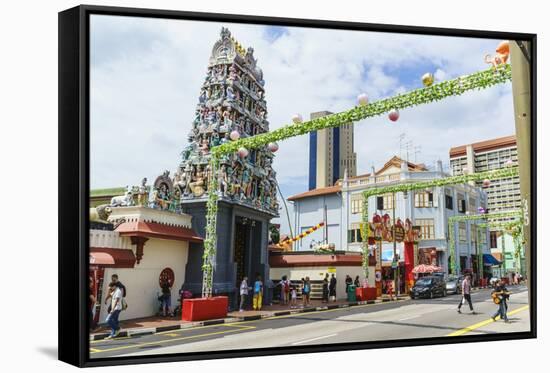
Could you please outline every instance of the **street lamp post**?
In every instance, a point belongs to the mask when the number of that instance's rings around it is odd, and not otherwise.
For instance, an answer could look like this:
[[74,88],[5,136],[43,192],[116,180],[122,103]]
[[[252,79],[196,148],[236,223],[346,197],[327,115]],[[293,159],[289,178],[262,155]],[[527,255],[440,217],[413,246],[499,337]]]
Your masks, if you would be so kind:
[[396,201],[395,196],[395,192],[393,192],[392,197],[392,229],[393,251],[393,260],[396,264],[396,268],[394,272],[394,279],[396,290],[395,289],[396,295],[399,295],[400,291],[399,276],[399,260],[397,254],[395,230],[396,224],[395,226],[396,221],[395,214],[395,203]]

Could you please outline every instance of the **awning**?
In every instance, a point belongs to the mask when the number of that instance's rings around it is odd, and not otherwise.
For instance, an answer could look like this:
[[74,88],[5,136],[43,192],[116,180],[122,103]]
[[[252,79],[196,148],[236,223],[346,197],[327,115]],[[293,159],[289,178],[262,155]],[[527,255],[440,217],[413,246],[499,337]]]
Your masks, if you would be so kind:
[[499,265],[503,262],[501,262],[494,257],[493,255],[489,254],[483,254],[483,260],[485,265],[491,265],[491,266],[495,265]]
[[97,266],[113,268],[134,268],[136,260],[135,256],[132,250],[126,249],[106,248],[104,247],[98,248],[90,248],[89,264],[92,266]]
[[198,242],[198,243],[203,242],[203,238],[198,235],[193,229],[184,227],[167,225],[154,222],[136,221],[132,221],[128,222],[121,223],[115,230],[122,236],[135,237],[157,238],[181,241]]

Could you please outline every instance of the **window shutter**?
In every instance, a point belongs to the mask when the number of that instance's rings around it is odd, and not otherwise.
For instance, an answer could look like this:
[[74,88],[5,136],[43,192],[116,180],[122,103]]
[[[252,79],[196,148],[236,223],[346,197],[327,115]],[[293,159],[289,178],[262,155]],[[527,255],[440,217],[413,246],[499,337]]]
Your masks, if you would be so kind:
[[384,209],[383,202],[383,198],[382,196],[378,196],[376,201],[377,210],[382,210]]

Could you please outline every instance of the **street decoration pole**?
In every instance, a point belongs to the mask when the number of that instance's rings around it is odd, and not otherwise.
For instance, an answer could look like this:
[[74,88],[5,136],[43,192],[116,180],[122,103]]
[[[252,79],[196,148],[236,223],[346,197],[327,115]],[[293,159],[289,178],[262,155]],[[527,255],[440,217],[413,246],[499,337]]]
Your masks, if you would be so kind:
[[[326,128],[334,128],[364,119],[377,116],[397,110],[442,100],[448,97],[461,95],[469,91],[485,89],[498,84],[506,83],[512,79],[511,65],[504,64],[498,66],[419,89],[364,105],[359,105],[349,110],[304,122],[284,126],[275,130],[215,146],[210,149],[211,155],[209,162],[212,175],[218,174],[220,156],[233,154],[243,148],[249,150],[256,149],[271,143],[317,131]],[[208,185],[207,197],[206,232],[204,243],[203,266],[203,286],[202,293],[203,297],[210,297],[212,293],[213,273],[213,265],[217,247],[216,234],[218,191],[217,177],[212,176]],[[367,230],[365,226],[369,219],[364,219],[363,229]],[[365,237],[368,237],[365,230]]]
[[534,72],[530,72],[530,61],[532,57],[531,43],[524,41],[514,41],[510,43],[510,59],[513,66],[512,75],[512,87],[514,107],[517,151],[518,158],[521,200],[524,214],[522,227],[525,243],[525,254],[527,282],[529,304],[531,300],[530,282],[531,278],[531,260],[532,250],[530,229],[524,229],[529,226],[533,212],[534,207],[531,203],[531,159],[530,154],[531,150],[531,112],[533,104],[531,97],[531,76]]

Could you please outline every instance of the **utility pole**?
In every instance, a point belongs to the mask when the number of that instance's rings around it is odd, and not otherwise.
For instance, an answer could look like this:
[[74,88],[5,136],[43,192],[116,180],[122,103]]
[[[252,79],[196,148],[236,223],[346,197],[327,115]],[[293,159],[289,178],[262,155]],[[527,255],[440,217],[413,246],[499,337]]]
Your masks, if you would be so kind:
[[530,285],[531,277],[531,233],[529,225],[532,220],[533,213],[533,207],[531,203],[531,160],[530,156],[531,148],[531,107],[532,103],[531,94],[531,80],[530,61],[532,57],[532,49],[530,43],[525,41],[510,41],[510,50],[512,69],[512,84],[514,108],[518,160],[520,183],[520,189],[523,213],[523,230],[525,242],[525,254],[528,294],[529,304],[531,300],[531,289]]

